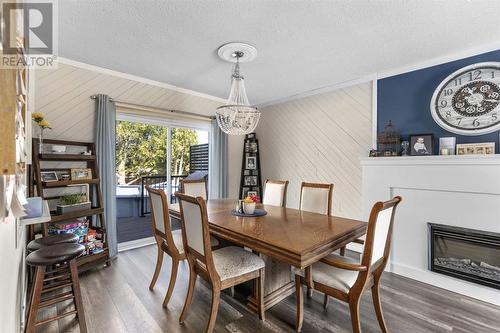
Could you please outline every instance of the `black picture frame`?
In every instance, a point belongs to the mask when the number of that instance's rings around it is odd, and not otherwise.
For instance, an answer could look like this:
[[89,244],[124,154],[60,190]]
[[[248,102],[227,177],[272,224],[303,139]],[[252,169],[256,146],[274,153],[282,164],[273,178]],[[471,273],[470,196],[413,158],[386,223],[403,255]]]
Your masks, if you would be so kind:
[[245,165],[245,169],[250,170],[256,170],[257,168],[257,157],[255,156],[247,156],[246,158]]
[[409,144],[410,152],[410,156],[428,156],[434,154],[433,149],[434,139],[434,135],[428,133],[426,134],[413,134],[409,136],[410,140],[410,146]]

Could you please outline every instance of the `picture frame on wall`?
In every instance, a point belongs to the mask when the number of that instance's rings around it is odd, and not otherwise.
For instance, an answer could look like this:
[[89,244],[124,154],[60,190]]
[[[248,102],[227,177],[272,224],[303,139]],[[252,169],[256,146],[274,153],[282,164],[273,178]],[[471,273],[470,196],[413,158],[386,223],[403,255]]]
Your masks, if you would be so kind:
[[414,135],[410,135],[410,155],[415,156],[424,156],[433,155],[433,134],[416,134]]

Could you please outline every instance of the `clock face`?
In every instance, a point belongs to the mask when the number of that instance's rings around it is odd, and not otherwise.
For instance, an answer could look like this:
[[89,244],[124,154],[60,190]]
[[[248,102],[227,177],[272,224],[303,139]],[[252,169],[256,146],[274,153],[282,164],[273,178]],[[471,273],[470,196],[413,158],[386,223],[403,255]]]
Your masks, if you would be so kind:
[[443,128],[451,132],[464,135],[479,135],[489,133],[500,129],[500,63],[492,62],[480,63],[465,67],[453,73],[444,80],[443,80],[434,93],[430,105],[431,113],[435,121]]

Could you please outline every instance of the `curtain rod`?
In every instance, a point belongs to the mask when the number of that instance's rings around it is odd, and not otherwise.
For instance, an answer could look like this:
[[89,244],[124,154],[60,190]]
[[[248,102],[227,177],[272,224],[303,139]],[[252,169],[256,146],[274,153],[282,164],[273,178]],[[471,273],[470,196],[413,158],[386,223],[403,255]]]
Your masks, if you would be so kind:
[[[173,113],[187,116],[200,118],[205,119],[209,119],[211,120],[216,118],[213,116],[207,116],[190,112],[172,109],[168,109],[148,106],[124,102],[117,101],[110,97],[110,101],[115,103],[119,105],[120,106],[132,108],[137,109],[152,110],[156,111]],[[97,95],[92,95],[91,94],[90,99],[95,100],[97,97]]]

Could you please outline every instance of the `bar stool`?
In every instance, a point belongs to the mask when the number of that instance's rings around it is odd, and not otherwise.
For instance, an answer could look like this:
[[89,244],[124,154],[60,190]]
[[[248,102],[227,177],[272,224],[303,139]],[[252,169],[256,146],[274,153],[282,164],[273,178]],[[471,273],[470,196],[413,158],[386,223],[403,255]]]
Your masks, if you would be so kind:
[[[31,303],[28,312],[28,318],[26,328],[26,333],[31,333],[35,332],[35,328],[55,320],[58,320],[64,317],[75,314],[78,319],[81,333],[87,332],[83,305],[79,283],[77,263],[76,258],[82,254],[86,249],[83,245],[68,243],[63,243],[44,247],[29,254],[26,259],[28,265],[36,267],[35,280],[33,284],[31,299]],[[37,321],[38,309],[69,300],[73,300],[75,309],[48,319]],[[71,286],[71,291],[67,292],[63,292],[58,295],[42,298],[42,294],[65,288]],[[47,267],[51,267],[57,264],[65,264],[65,265],[57,269],[50,271],[46,271]],[[69,266],[69,273],[67,270]]]
[[79,237],[71,233],[67,234],[63,234],[51,235],[44,237],[32,240],[27,246],[28,252],[32,252],[42,248],[43,247],[66,243],[78,243]]

